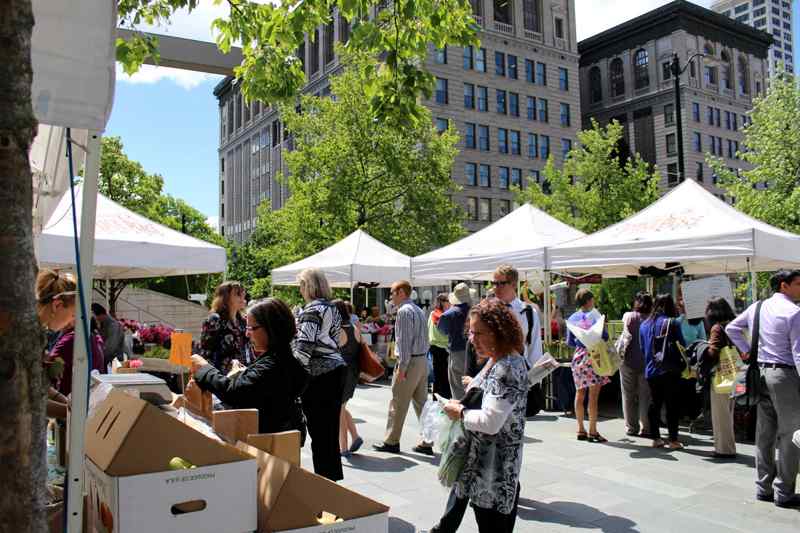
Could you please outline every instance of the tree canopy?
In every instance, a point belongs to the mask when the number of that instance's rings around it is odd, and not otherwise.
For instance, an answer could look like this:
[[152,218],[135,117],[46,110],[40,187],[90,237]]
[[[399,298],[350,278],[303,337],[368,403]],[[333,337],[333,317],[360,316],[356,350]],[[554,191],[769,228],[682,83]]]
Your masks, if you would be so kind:
[[[475,23],[469,2],[461,0],[284,0],[275,3],[251,0],[214,0],[215,4],[228,3],[230,15],[215,20],[212,25],[219,49],[227,54],[233,44],[242,45],[243,61],[234,73],[241,81],[243,94],[250,99],[273,103],[296,96],[307,80],[297,52],[307,35],[317,35],[317,26],[331,24],[335,11],[341,14],[352,27],[345,49],[385,58],[374,75],[364,80],[364,96],[379,116],[395,118],[398,125],[424,120],[416,101],[420,95],[430,95],[434,78],[423,68],[430,44],[440,49],[448,45],[465,46],[478,44]],[[119,23],[123,27],[137,29],[142,23],[153,24],[167,22],[179,8],[191,11],[198,6],[198,0],[118,0]],[[158,39],[141,35],[129,41],[117,40],[117,57],[128,74],[135,73],[148,56],[158,60]]]

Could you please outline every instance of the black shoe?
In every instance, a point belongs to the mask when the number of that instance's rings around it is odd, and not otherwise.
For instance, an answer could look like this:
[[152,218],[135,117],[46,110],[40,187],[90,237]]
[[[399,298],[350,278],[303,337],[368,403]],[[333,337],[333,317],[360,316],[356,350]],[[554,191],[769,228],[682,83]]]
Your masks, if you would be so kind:
[[800,495],[795,495],[788,499],[789,500],[781,501],[775,500],[775,506],[781,508],[785,508],[789,509],[800,508]]
[[726,454],[714,452],[712,456],[716,459],[723,459],[728,460],[737,458],[737,454]]
[[432,446],[418,445],[412,448],[413,452],[431,456],[434,456],[434,452]]
[[756,495],[756,499],[759,501],[771,503],[775,502],[774,501],[774,495],[772,494],[768,494],[770,495],[758,493]]
[[384,442],[380,442],[382,443],[373,444],[373,449],[377,451],[397,454],[400,453],[400,449],[399,444],[388,444]]

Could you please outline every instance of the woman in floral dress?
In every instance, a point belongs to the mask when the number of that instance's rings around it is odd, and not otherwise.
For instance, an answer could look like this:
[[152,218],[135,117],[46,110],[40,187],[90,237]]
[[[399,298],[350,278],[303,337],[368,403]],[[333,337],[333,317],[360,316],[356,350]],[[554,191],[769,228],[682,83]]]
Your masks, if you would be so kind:
[[469,336],[479,356],[487,357],[488,361],[480,372],[470,383],[467,390],[478,388],[482,390],[480,408],[468,408],[458,400],[450,400],[443,409],[452,420],[462,419],[468,440],[465,463],[453,486],[444,515],[430,533],[455,533],[461,523],[467,502],[471,503],[480,533],[511,533],[515,526],[520,488],[519,484],[528,390],[529,386],[526,362],[522,356],[524,340],[519,322],[506,305],[497,299],[486,299],[471,309],[469,316]]
[[[578,427],[577,440],[602,443],[608,441],[597,431],[598,407],[599,396],[601,387],[611,381],[608,377],[598,375],[594,370],[591,358],[586,348],[575,337],[568,329],[567,344],[576,349],[571,365],[576,390],[575,405],[575,413]],[[579,309],[569,317],[568,322],[586,330],[590,329],[601,317],[600,313],[594,308],[594,295],[587,289],[580,289],[576,295],[576,303]],[[587,433],[584,425],[585,411],[584,407],[587,389],[589,393],[589,432]],[[604,340],[608,339],[607,331],[603,331]]]
[[211,307],[211,314],[203,321],[200,344],[200,355],[223,374],[228,374],[234,367],[234,360],[240,365],[245,367],[254,361],[251,347],[246,335],[246,319],[241,315],[246,304],[245,291],[241,284],[235,281],[226,281],[217,287]]

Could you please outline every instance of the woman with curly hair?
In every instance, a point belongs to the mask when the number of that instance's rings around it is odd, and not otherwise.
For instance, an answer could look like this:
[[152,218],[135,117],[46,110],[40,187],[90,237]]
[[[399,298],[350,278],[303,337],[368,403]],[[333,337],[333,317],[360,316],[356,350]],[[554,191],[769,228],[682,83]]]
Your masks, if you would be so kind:
[[527,396],[529,385],[526,362],[522,356],[524,345],[522,329],[512,311],[499,299],[485,299],[469,311],[469,337],[479,355],[488,358],[486,365],[470,383],[467,392],[475,388],[482,389],[481,407],[472,409],[455,400],[450,400],[443,409],[452,420],[462,420],[468,437],[467,454],[464,466],[452,489],[444,515],[431,533],[453,533],[458,529],[468,500],[473,507],[479,531],[483,533],[509,533],[513,531],[516,518],[519,495],[519,475],[521,467]]
[[225,281],[216,288],[211,307],[211,312],[202,325],[200,344],[200,355],[223,374],[228,374],[234,367],[234,361],[243,366],[249,365],[254,359],[246,333],[247,324],[242,312],[246,305],[245,291],[242,285],[236,281]]

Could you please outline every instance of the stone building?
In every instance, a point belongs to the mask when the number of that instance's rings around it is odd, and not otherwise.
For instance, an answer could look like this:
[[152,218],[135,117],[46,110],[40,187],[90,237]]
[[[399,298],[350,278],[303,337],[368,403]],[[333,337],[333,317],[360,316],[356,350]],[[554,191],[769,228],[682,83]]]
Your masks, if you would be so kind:
[[[460,133],[459,152],[453,167],[452,177],[463,189],[454,198],[469,213],[468,230],[477,230],[513,209],[512,185],[524,185],[529,177],[537,181],[547,158],[551,153],[558,165],[575,141],[580,124],[581,112],[574,0],[472,0],[473,10],[480,29],[481,46],[472,48],[449,47],[444,50],[430,50],[427,67],[436,78],[436,89],[431,99],[425,102],[439,128],[446,128],[450,121]],[[214,90],[220,110],[219,183],[220,204],[219,215],[221,233],[238,241],[246,240],[256,224],[256,206],[265,201],[274,209],[282,207],[290,192],[273,178],[282,167],[281,149],[289,149],[291,141],[285,134],[276,112],[257,103],[245,103],[232,78],[225,78]],[[347,40],[350,26],[336,14],[332,23],[318,29],[300,49],[308,81],[304,92],[326,96],[329,92],[329,76],[338,69],[333,43]]]
[[[722,198],[717,181],[706,161],[706,154],[719,156],[732,169],[746,168],[738,155],[743,149],[743,128],[748,122],[754,98],[763,93],[768,77],[768,50],[773,38],[768,34],[687,1],[678,0],[580,42],[579,46],[582,120],[586,129],[593,118],[603,125],[615,118],[625,126],[626,142],[632,152],[637,152],[648,162],[658,166],[664,188],[674,186],[687,177],[695,179]],[[677,52],[681,67],[688,65],[680,79],[683,137],[685,176],[679,176],[677,129],[674,83],[670,68],[672,58]]]

